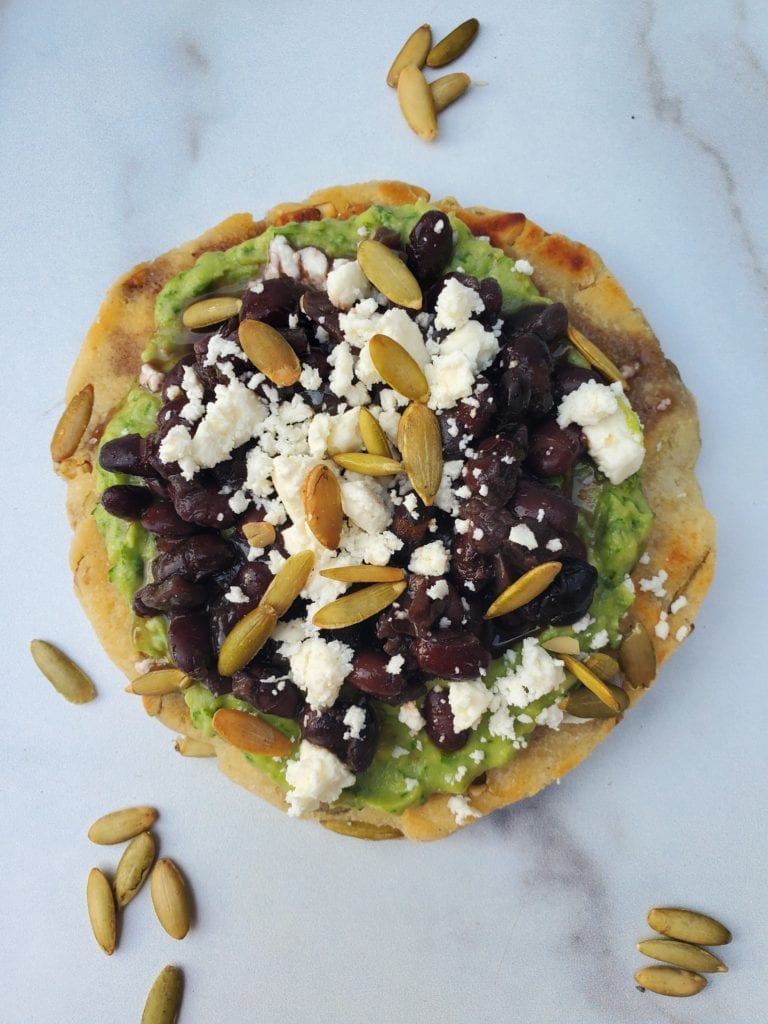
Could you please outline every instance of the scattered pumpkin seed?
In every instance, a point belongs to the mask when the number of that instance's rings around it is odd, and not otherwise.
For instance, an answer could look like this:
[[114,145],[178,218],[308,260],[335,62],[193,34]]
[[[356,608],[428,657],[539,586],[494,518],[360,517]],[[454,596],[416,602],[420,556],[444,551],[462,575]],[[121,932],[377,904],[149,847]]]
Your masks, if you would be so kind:
[[236,709],[218,708],[212,719],[213,726],[220,737],[239,749],[255,754],[271,756],[285,756],[292,751],[292,743],[290,738],[256,715]]
[[691,943],[705,945],[718,945],[730,943],[732,937],[731,932],[716,919],[700,913],[680,908],[663,907],[651,909],[646,920],[652,929],[671,938]]
[[479,31],[479,21],[475,18],[470,18],[463,22],[455,28],[451,32],[432,47],[426,58],[426,65],[431,68],[439,68],[455,60],[465,52],[471,44]]
[[315,563],[315,554],[311,551],[304,551],[291,556],[282,564],[266,591],[261,602],[273,608],[278,618],[285,614],[306,585]]
[[374,366],[384,381],[393,389],[409,399],[421,402],[426,401],[429,392],[427,380],[421,367],[405,348],[395,340],[383,334],[375,334],[369,341],[369,353]]
[[706,979],[699,974],[675,967],[659,967],[643,967],[635,973],[635,980],[640,987],[661,995],[676,997],[687,997],[695,995],[703,989],[707,983]]
[[196,330],[208,327],[223,322],[240,313],[242,302],[240,298],[233,296],[216,296],[197,301],[185,309],[182,315],[182,323],[188,330]]
[[573,326],[569,324],[567,331],[568,338],[577,350],[583,355],[585,359],[609,380],[620,383],[626,391],[627,383],[619,370],[605,353]]
[[188,688],[192,682],[190,677],[177,668],[170,667],[153,670],[135,679],[126,687],[126,691],[143,696],[163,695]]
[[156,915],[161,925],[170,936],[178,940],[183,939],[189,931],[191,918],[189,900],[186,884],[176,864],[171,859],[161,858],[156,863],[150,878],[150,893]]
[[470,77],[464,73],[450,73],[431,82],[430,87],[437,114],[440,113],[464,94],[470,85]]
[[[428,83],[420,69],[415,64],[405,66],[400,73],[397,86],[398,101],[403,115],[410,128],[421,138],[428,142],[437,138],[438,130],[437,115],[434,99]],[[418,305],[410,308],[421,308],[421,298]],[[397,305],[407,305],[403,301]]]
[[70,399],[57,424],[51,439],[50,450],[54,462],[59,463],[72,456],[77,449],[83,437],[92,413],[94,398],[94,390],[92,384],[87,384]]
[[218,672],[224,676],[231,676],[245,666],[265,644],[276,626],[278,617],[274,608],[268,604],[262,603],[237,622],[224,639],[218,655]]
[[619,673],[619,665],[615,658],[602,652],[594,652],[585,659],[584,664],[601,679],[605,682],[612,680]]
[[491,619],[504,615],[525,605],[546,590],[562,569],[562,562],[553,561],[539,564],[520,577],[496,598],[485,613],[484,618]]
[[601,701],[617,715],[622,712],[621,701],[614,692],[618,688],[610,686],[601,679],[582,662],[565,653],[562,658],[566,668],[570,672]]
[[276,541],[276,530],[273,524],[265,521],[251,522],[244,523],[241,527],[242,532],[251,548],[268,548]]
[[93,842],[100,845],[113,845],[131,839],[140,833],[148,830],[158,818],[158,812],[154,807],[141,805],[126,808],[106,814],[95,821],[88,830],[88,838]]
[[117,906],[122,909],[131,901],[143,884],[151,869],[156,853],[156,847],[154,839],[150,832],[143,832],[133,838],[124,851],[116,869],[113,881],[113,889]]
[[151,987],[146,1000],[140,1024],[173,1024],[177,1021],[181,1003],[183,988],[183,976],[181,970],[175,966],[168,965],[163,968]]
[[377,420],[367,408],[363,406],[359,409],[358,425],[366,451],[370,454],[377,455],[387,458],[391,458],[391,450],[387,436]]
[[442,482],[443,470],[442,439],[439,420],[434,412],[421,402],[410,402],[401,417],[398,429],[398,443],[406,472],[415,491],[426,506],[431,506]]
[[83,704],[93,700],[96,695],[95,687],[89,677],[65,654],[53,644],[37,639],[30,642],[30,650],[36,665],[58,692],[69,702],[75,704]]
[[321,570],[319,576],[340,582],[351,583],[397,582],[405,579],[405,571],[401,568],[390,566],[380,566],[364,564],[349,565]]
[[364,621],[390,605],[403,593],[407,585],[405,581],[386,583],[378,583],[344,596],[320,608],[313,616],[313,624],[319,628],[328,629],[340,629]]
[[616,702],[618,710],[606,703],[588,688],[583,686],[579,686],[569,691],[559,705],[562,709],[574,717],[586,719],[604,719],[616,717],[625,711],[629,704],[629,700],[623,688],[604,683],[608,690]]
[[340,544],[344,518],[340,486],[336,475],[327,465],[319,464],[311,469],[305,480],[303,488],[303,501],[307,525],[320,544],[328,550],[336,550]]
[[642,941],[637,944],[638,951],[649,957],[693,971],[704,973],[723,973],[728,971],[727,966],[719,958],[709,951],[701,948],[700,946],[677,940],[666,939],[650,939]]
[[89,917],[93,934],[98,944],[107,955],[111,955],[114,951],[116,944],[116,908],[112,888],[104,873],[97,868],[92,868],[88,876],[86,896]]
[[360,839],[377,841],[403,838],[403,833],[398,829],[388,825],[378,825],[362,821],[338,819],[331,819],[322,822],[323,827],[335,833]]
[[384,456],[367,453],[350,452],[337,454],[332,457],[335,462],[343,468],[365,475],[377,477],[395,475],[403,470],[402,464],[393,459]]
[[421,310],[423,300],[421,288],[413,274],[391,248],[374,239],[366,238],[357,247],[357,258],[365,277],[393,304],[410,309]]
[[655,651],[650,637],[644,625],[637,620],[624,638],[619,649],[619,660],[620,666],[626,678],[633,687],[649,688],[656,675],[657,667]]
[[183,736],[176,739],[174,746],[177,752],[183,756],[187,757],[202,758],[207,758],[215,756],[215,749],[211,743],[191,737]]
[[386,78],[387,84],[391,87],[396,87],[401,70],[410,63],[422,68],[432,45],[432,32],[429,24],[422,24],[407,39],[396,56],[390,68]]
[[558,636],[542,642],[541,646],[550,652],[560,654],[564,653],[574,655],[578,655],[580,651],[579,643],[576,637],[566,636]]
[[251,363],[272,382],[280,387],[291,386],[297,382],[301,373],[301,364],[294,350],[279,331],[265,322],[249,319],[241,321],[238,331],[238,336],[240,344]]

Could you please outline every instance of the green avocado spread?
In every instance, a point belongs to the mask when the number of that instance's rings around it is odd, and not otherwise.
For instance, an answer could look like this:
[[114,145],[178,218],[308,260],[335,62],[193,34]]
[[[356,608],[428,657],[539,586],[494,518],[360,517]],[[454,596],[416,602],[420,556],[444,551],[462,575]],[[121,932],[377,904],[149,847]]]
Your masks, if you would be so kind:
[[[414,735],[398,717],[398,708],[377,702],[380,738],[374,761],[339,798],[346,806],[372,806],[395,814],[435,793],[462,794],[480,774],[506,763],[524,746],[541,713],[556,703],[575,680],[568,674],[562,688],[515,710],[514,739],[490,734],[488,711],[461,750],[450,754],[433,745],[423,730]],[[269,241],[282,234],[294,248],[315,246],[331,257],[354,257],[359,238],[381,226],[399,231],[404,241],[429,204],[419,203],[401,209],[376,206],[346,221],[328,220],[285,224],[225,251],[204,253],[193,266],[168,282],[157,297],[155,330],[143,354],[144,360],[167,371],[180,358],[189,342],[180,320],[183,309],[198,297],[244,285],[267,259]],[[570,485],[580,510],[577,530],[600,577],[588,616],[576,625],[582,649],[619,643],[619,621],[633,603],[633,588],[627,578],[642,552],[652,525],[652,513],[642,492],[640,471],[614,486],[586,460],[578,462]],[[549,301],[539,295],[529,276],[515,271],[513,261],[485,240],[474,238],[461,220],[451,217],[455,240],[454,253],[448,269],[460,269],[479,278],[494,276],[502,288],[505,312]],[[106,543],[112,580],[128,602],[144,583],[155,552],[154,538],[138,524],[111,517],[99,504],[93,514]],[[136,384],[108,424],[101,442],[129,433],[149,434],[156,429],[160,399]],[[213,736],[212,716],[220,706],[262,714],[232,695],[216,697],[200,683],[184,691],[194,726]],[[168,658],[167,635],[162,617],[135,620],[134,641],[138,653],[159,660]],[[242,754],[259,769],[287,789],[285,770],[290,759]],[[489,686],[520,663],[522,644],[517,644],[491,665],[483,681]],[[298,750],[299,728],[294,721],[264,714],[262,718],[293,739]],[[111,484],[135,482],[129,477],[97,468],[98,494]],[[577,635],[573,626],[547,628],[537,639],[546,640],[557,635]],[[640,433],[640,423],[629,409],[632,429]]]

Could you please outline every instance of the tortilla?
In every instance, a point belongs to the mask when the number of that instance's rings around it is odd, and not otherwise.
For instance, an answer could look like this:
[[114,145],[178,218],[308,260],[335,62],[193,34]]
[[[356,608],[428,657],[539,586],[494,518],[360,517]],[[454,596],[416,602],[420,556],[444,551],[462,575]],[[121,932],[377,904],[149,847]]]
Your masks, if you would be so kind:
[[[563,236],[546,232],[524,215],[462,205],[448,197],[433,204],[461,218],[474,234],[486,236],[512,258],[528,260],[534,267],[533,281],[543,295],[566,305],[572,323],[603,350],[628,378],[630,400],[645,428],[644,490],[656,518],[647,550],[650,560],[634,569],[637,598],[630,614],[648,630],[660,666],[689,630],[714,573],[715,523],[706,509],[693,471],[700,446],[696,406],[673,363],[666,359],[648,323],[594,251]],[[99,437],[111,415],[137,378],[146,339],[152,333],[155,297],[166,282],[208,250],[223,250],[260,233],[268,226],[323,217],[347,218],[375,203],[399,205],[430,197],[422,188],[392,181],[333,187],[316,192],[303,202],[278,205],[258,223],[245,213],[232,216],[198,238],[128,272],[112,286],[86,338],[67,385],[67,401],[89,382],[94,387],[94,408],[90,424],[75,454],[55,467],[68,483],[67,508],[74,535],[70,554],[76,592],[107,653],[128,677],[135,677],[137,656],[131,641],[131,610],[108,580],[106,550],[91,514],[97,502],[93,471]],[[583,724],[562,726],[559,731],[538,727],[528,746],[506,765],[492,770],[466,793],[472,808],[482,815],[536,793],[582,761],[615,726],[618,720],[593,720]],[[353,833],[367,823],[370,838],[404,837],[423,840],[444,837],[458,827],[445,795],[436,795],[396,816],[372,809],[352,810],[334,806],[306,816]],[[220,767],[232,779],[286,811],[282,790],[223,740],[213,740]],[[194,729],[181,694],[144,700],[146,709],[174,731],[206,739]],[[665,639],[655,633],[661,615],[679,597],[687,599]],[[639,587],[639,579],[655,576],[662,568],[667,574],[664,599]],[[630,708],[645,690],[629,688]]]

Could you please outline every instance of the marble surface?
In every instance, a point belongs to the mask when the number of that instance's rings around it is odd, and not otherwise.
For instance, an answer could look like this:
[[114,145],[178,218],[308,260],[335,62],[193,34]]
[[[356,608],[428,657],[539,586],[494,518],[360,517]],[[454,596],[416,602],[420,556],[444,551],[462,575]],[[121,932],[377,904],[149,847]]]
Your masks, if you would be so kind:
[[[5,460],[2,610],[6,715],[0,788],[2,808],[2,1022],[138,1021],[149,983],[166,962],[182,965],[187,980],[181,1021],[296,1023],[501,1020],[577,1024],[756,1024],[765,1018],[767,774],[764,637],[766,460],[765,423],[768,201],[768,10],[760,0],[479,4],[471,11],[452,0],[414,4],[126,2],[7,0],[0,5],[0,222],[4,387],[1,413]],[[96,644],[70,589],[63,485],[50,473],[47,444],[61,407],[65,379],[102,295],[116,275],[239,209],[260,211],[326,183],[401,177],[470,202],[517,210],[595,246],[643,309],[699,400],[703,441],[699,479],[719,522],[719,566],[696,629],[645,700],[589,761],[548,792],[435,845],[359,844],[289,820],[228,784],[209,763],[179,759],[167,735],[122,694],[122,680]],[[160,932],[146,891],[128,908],[114,957],[104,958],[89,936],[84,897],[88,868],[115,865],[114,850],[93,848],[84,836],[88,822],[108,809],[145,800],[159,807],[162,854],[179,859],[195,893],[196,926],[182,944]],[[407,130],[382,76],[404,37],[423,20],[441,33],[475,12],[484,28],[460,66],[481,82],[443,118],[439,142],[425,145]],[[633,987],[647,908],[665,902],[700,907],[728,921],[736,937],[725,953],[731,969],[694,1000],[665,1000]],[[99,699],[83,709],[67,705],[38,677],[27,653],[31,636],[48,637],[76,655],[97,681]]]

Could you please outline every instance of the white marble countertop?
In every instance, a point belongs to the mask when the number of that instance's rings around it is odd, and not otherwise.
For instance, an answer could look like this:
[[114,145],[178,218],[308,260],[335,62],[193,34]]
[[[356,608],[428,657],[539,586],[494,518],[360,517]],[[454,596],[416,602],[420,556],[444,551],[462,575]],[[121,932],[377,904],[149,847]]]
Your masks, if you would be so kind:
[[[390,1022],[524,1021],[536,1024],[756,1024],[765,1018],[768,825],[765,672],[766,330],[768,299],[768,9],[758,0],[481,4],[470,10],[452,0],[387,4],[301,3],[6,0],[0,7],[0,244],[3,250],[2,325],[5,398],[0,413],[9,477],[3,492],[3,613],[7,718],[4,736],[0,1019],[9,1024],[139,1020],[146,990],[164,963],[178,963],[186,972],[183,1024]],[[652,692],[593,756],[559,786],[436,845],[360,844],[287,819],[225,781],[211,764],[176,757],[171,738],[124,698],[121,679],[98,646],[70,589],[63,485],[50,472],[47,446],[77,348],[107,287],[119,273],[240,209],[257,212],[326,184],[396,176],[467,201],[521,211],[596,248],[642,308],[699,401],[703,441],[699,478],[720,526],[718,573],[692,639],[675,655]],[[194,890],[198,920],[186,941],[176,944],[157,927],[146,890],[128,909],[115,956],[104,958],[90,937],[83,896],[88,869],[117,859],[85,839],[87,823],[108,809],[145,801],[159,806],[162,853],[178,859]],[[471,13],[484,27],[460,67],[483,82],[443,117],[440,141],[428,146],[409,132],[382,77],[406,34],[424,20],[442,34]],[[647,908],[664,902],[696,906],[726,920],[736,936],[724,953],[731,969],[694,1000],[666,1000],[633,987]],[[83,709],[66,705],[37,675],[27,652],[32,636],[45,636],[74,653],[98,683],[99,699]]]

